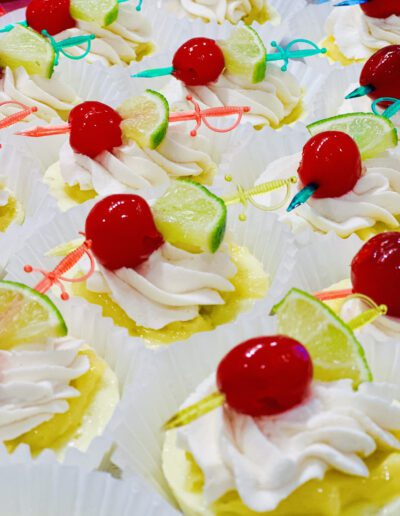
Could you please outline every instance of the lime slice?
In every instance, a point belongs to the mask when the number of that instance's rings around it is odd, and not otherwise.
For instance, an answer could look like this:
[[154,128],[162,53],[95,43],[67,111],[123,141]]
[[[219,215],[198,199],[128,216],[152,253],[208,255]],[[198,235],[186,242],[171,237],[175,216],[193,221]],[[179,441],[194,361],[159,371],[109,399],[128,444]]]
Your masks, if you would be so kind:
[[14,70],[19,67],[23,67],[29,75],[38,75],[46,78],[50,78],[53,72],[55,55],[53,48],[48,40],[32,29],[16,24],[12,30],[0,36],[0,67],[8,67]]
[[79,20],[96,23],[103,27],[110,25],[118,18],[119,5],[117,0],[71,0],[70,5],[70,12],[72,17]]
[[160,144],[165,137],[168,128],[169,114],[169,106],[165,97],[161,94],[152,90],[146,90],[144,94],[126,100],[117,110],[124,120],[121,125],[123,133],[126,137],[133,140],[142,147],[146,147],[154,149]]
[[165,194],[155,204],[152,209],[157,227],[167,241],[176,246],[194,252],[208,251],[213,253],[217,251],[224,237],[226,226],[227,210],[224,201],[210,192],[206,187],[189,180],[179,180],[173,182]]
[[25,344],[52,337],[61,337],[67,335],[67,328],[61,314],[57,308],[49,298],[22,284],[6,281],[0,281],[0,349],[9,349],[19,344]]
[[225,60],[225,64],[227,71],[233,75],[243,76],[252,83],[257,83],[264,80],[266,71],[266,49],[262,41],[256,31],[248,26],[242,26],[233,30],[229,38],[226,40],[218,42],[223,52]]
[[309,294],[294,288],[286,296],[280,303],[274,306],[273,311],[278,316],[278,333],[285,334],[301,342],[311,354],[314,366],[314,378],[325,381],[332,381],[347,378],[352,379],[355,385],[365,381],[371,381],[372,376],[365,358],[363,349],[350,328],[327,306]]
[[331,118],[321,120],[307,126],[308,129],[312,136],[325,131],[340,131],[344,132],[353,138],[359,147],[362,158],[366,159],[375,157],[390,148],[396,147],[398,140],[397,130],[390,120],[382,116],[369,113],[354,113],[350,114],[339,115]]

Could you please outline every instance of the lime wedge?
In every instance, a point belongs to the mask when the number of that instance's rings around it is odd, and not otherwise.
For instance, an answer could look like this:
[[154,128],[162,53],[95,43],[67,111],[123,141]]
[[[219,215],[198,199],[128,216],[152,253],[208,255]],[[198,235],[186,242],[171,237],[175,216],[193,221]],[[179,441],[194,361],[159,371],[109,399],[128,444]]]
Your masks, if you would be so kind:
[[362,158],[366,159],[375,157],[390,148],[396,147],[398,140],[397,130],[390,120],[382,116],[369,113],[352,113],[337,116],[315,122],[307,126],[308,129],[312,136],[325,131],[341,131],[352,137],[356,142],[359,147]]
[[79,20],[96,23],[103,27],[110,25],[118,18],[119,5],[117,0],[71,0],[70,5],[70,12],[72,17]]
[[0,281],[0,349],[9,349],[19,344],[25,344],[52,337],[61,337],[67,335],[67,328],[61,314],[57,308],[49,298],[22,284],[6,281]]
[[8,67],[14,70],[19,67],[23,67],[29,75],[38,75],[46,78],[50,78],[53,72],[55,55],[53,48],[48,40],[32,29],[16,24],[12,30],[0,36],[0,67]]
[[333,381],[346,378],[352,379],[355,385],[365,381],[371,381],[372,377],[370,370],[366,361],[363,349],[350,328],[327,306],[309,294],[294,288],[286,296],[280,303],[274,306],[273,311],[278,316],[278,332],[289,336],[301,342],[307,349],[311,355],[314,366],[314,378],[325,381]]
[[206,187],[189,180],[179,180],[173,182],[167,191],[155,204],[152,209],[157,227],[167,241],[176,246],[194,252],[208,251],[213,253],[217,251],[224,237],[226,226],[227,210],[224,201],[210,192]]
[[252,28],[248,26],[242,26],[233,30],[228,39],[223,41],[218,42],[224,55],[226,68],[229,73],[245,77],[250,83],[257,83],[264,80],[266,71],[266,49],[262,41],[256,31]]
[[161,94],[152,90],[146,90],[144,94],[126,100],[117,110],[123,119],[121,126],[124,136],[135,141],[139,146],[155,149],[162,141],[165,137],[168,128],[169,114],[169,106],[165,97]]

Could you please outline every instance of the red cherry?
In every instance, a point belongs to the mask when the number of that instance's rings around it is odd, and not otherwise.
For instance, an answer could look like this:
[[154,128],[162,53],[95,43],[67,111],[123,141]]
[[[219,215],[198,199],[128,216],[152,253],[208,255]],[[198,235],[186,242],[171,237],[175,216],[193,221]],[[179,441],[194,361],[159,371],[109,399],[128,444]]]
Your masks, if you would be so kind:
[[81,104],[72,109],[69,116],[70,132],[70,146],[78,153],[83,154],[93,158],[104,151],[110,151],[114,148],[122,145],[122,132],[120,126],[122,119],[118,113],[110,107],[100,102],[94,101],[89,101]]
[[50,35],[55,35],[67,29],[75,27],[76,21],[71,17],[70,10],[70,0],[31,0],[26,10],[26,21],[30,27],[40,33],[45,29],[47,30]]
[[354,292],[365,294],[372,299],[378,304],[385,304],[388,308],[388,315],[400,318],[400,232],[386,232],[375,236],[366,242],[354,258],[351,265],[351,278]]
[[283,412],[290,409],[303,401],[307,394],[312,380],[313,370],[312,362],[308,351],[297,341],[286,336],[276,335],[266,337],[264,336],[248,340],[231,350],[220,362],[217,372],[217,384],[219,389],[225,396],[227,404],[235,411],[255,417],[271,415]]
[[201,85],[205,85],[211,82],[215,82],[224,70],[225,62],[222,51],[213,39],[199,37],[191,39],[182,45],[175,53],[172,64],[174,69],[172,75],[186,84],[190,86]]
[[345,133],[337,131],[326,131],[318,134],[312,137],[306,144],[303,149],[302,158],[298,170],[298,174],[303,185],[307,185],[311,183],[315,183],[319,186],[313,196],[317,198],[336,197],[342,196],[352,190],[360,177],[362,172],[361,156],[357,145],[353,139]]
[[374,100],[381,97],[389,97],[400,98],[400,45],[390,45],[378,51],[368,59],[364,66],[360,76],[360,86],[372,85],[375,89],[367,95]]
[[386,18],[392,15],[400,16],[400,5],[399,0],[369,0],[368,2],[361,5],[361,8],[367,16],[377,18]]
[[164,241],[162,236],[158,231],[155,225],[151,209],[145,200],[141,196],[129,194],[116,194],[104,198],[95,205],[87,216],[85,230],[86,238],[92,241],[92,250],[99,262],[109,270],[115,270],[123,267],[134,268],[149,258],[149,256],[161,246]]

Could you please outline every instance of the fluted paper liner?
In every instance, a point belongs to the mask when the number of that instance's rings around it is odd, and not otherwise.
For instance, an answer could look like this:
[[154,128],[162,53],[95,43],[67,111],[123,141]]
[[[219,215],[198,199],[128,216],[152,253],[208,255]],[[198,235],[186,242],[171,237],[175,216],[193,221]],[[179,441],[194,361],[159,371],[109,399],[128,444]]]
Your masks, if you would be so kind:
[[15,464],[0,467],[0,495],[2,502],[1,513],[8,516],[118,516],[173,516],[178,514],[163,500],[138,481],[122,481],[114,479],[106,473],[96,472],[87,473],[78,467],[48,463],[31,465]]
[[26,238],[50,220],[57,211],[56,205],[49,195],[48,189],[40,180],[40,167],[33,157],[20,151],[15,147],[7,144],[2,144],[0,151],[1,166],[0,171],[0,180],[22,206],[25,218],[22,225],[12,222],[5,232],[0,232],[0,278],[5,265],[11,256],[15,255],[23,244]]

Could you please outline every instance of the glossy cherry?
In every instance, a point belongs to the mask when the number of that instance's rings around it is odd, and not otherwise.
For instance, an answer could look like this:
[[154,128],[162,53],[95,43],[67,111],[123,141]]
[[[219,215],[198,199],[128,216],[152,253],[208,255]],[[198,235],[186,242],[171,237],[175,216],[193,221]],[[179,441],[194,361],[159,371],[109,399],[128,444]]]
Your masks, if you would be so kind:
[[273,336],[264,336],[247,340],[230,351],[220,362],[217,372],[217,384],[220,391],[225,395],[226,403],[235,411],[255,417],[277,414],[290,409],[302,402],[307,395],[312,380],[313,370],[312,362],[308,351],[297,341],[286,336],[277,335]]
[[392,15],[400,16],[400,4],[399,0],[369,0],[368,2],[361,5],[361,8],[367,16],[377,18],[387,18]]
[[388,308],[388,315],[400,318],[400,232],[386,232],[375,236],[366,242],[354,258],[351,265],[351,278],[354,292],[365,294],[372,299],[378,304],[385,304]]
[[30,27],[40,33],[45,29],[52,35],[55,35],[67,29],[75,27],[76,22],[72,17],[70,13],[70,0],[31,0],[26,9],[26,21]]
[[378,51],[368,59],[364,66],[360,76],[360,86],[372,85],[375,89],[367,95],[371,98],[375,99],[383,97],[389,97],[400,98],[400,45],[390,45]]
[[336,197],[342,196],[352,190],[360,177],[362,172],[362,165],[361,156],[357,145],[353,139],[345,133],[337,131],[326,131],[318,134],[312,137],[304,146],[302,157],[298,170],[298,174],[303,185],[307,185],[314,182],[318,187],[313,196],[317,198]]
[[213,39],[199,37],[191,39],[182,45],[176,52],[174,56],[172,65],[174,70],[172,73],[175,77],[190,86],[200,85],[204,85],[217,80],[223,71],[225,66],[225,60],[221,49]]
[[162,236],[158,231],[155,225],[151,209],[145,200],[141,196],[130,194],[116,194],[104,198],[95,205],[87,216],[85,230],[86,238],[92,241],[92,250],[99,262],[109,270],[115,270],[123,267],[134,268],[149,258],[149,256],[161,246],[164,241]]
[[97,101],[89,101],[81,104],[72,109],[69,116],[70,132],[70,143],[72,148],[77,152],[88,156],[94,158],[103,151],[110,151],[114,148],[122,145],[122,132],[120,126],[122,119],[120,115],[113,109],[109,106]]

